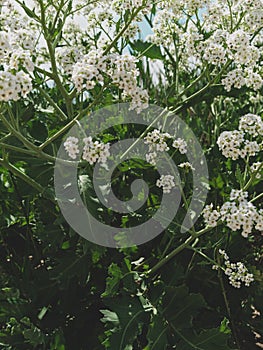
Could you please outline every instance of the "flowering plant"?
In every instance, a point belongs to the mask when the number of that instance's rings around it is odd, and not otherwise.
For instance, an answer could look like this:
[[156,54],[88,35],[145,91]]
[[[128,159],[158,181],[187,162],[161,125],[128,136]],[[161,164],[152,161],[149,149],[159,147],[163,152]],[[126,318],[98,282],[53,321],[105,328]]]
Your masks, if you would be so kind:
[[[262,48],[263,36],[263,0],[168,0],[155,2],[147,0],[27,0],[1,0],[0,5],[0,179],[1,268],[0,344],[3,349],[47,349],[51,350],[80,349],[144,350],[233,349],[257,349],[262,342],[260,338],[262,298],[262,252],[263,208],[262,204],[263,146],[262,92],[263,88]],[[94,243],[102,232],[93,231],[91,220],[82,225],[92,239],[84,239],[75,228],[80,224],[77,215],[71,224],[61,208],[69,208],[81,212],[80,199],[98,223],[120,230],[111,241],[98,245]],[[115,164],[115,151],[126,139],[130,142]],[[157,117],[152,121],[152,105],[160,106]],[[126,229],[135,234],[130,242],[123,233]],[[76,184],[66,180],[73,168]],[[55,186],[59,177],[66,179],[63,186]],[[134,185],[138,179],[143,180],[147,187]],[[167,214],[170,219],[172,210],[178,211],[167,224]],[[142,226],[153,217],[152,226]],[[139,237],[141,245],[130,244]],[[132,149],[135,154],[130,158],[125,157]],[[156,228],[160,234],[153,237],[152,233]],[[90,130],[100,130],[91,137]],[[160,165],[168,164],[161,173]],[[138,148],[144,156],[138,158]],[[80,191],[76,197],[72,188]],[[126,116],[134,118],[126,123]]]

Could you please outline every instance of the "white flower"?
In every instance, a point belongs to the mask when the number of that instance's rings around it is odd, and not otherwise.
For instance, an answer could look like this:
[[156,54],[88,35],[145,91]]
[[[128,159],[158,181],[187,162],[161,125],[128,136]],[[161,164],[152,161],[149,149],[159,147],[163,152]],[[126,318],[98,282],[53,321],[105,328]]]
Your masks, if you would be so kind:
[[218,210],[213,210],[213,204],[209,204],[211,205],[206,205],[203,211],[203,215],[205,222],[208,226],[214,227],[216,226],[218,221],[220,218],[220,212],[216,211]]
[[177,166],[186,170],[190,170],[194,171],[195,169],[192,165],[192,164],[188,162],[183,162],[185,163],[181,163]]
[[78,152],[79,154],[78,142],[79,142],[78,138],[74,137],[68,137],[64,143],[64,145],[65,149],[68,154],[70,158],[75,159],[76,159]]
[[84,145],[82,158],[87,161],[90,165],[92,165],[98,161],[100,163],[105,164],[107,160],[110,155],[109,148],[110,148],[110,144],[99,143],[98,141],[93,142],[92,137],[88,137],[83,139]]
[[163,175],[160,177],[161,178],[157,180],[156,185],[161,188],[162,186],[164,194],[165,193],[170,193],[172,188],[176,187],[175,186],[174,180],[174,176],[168,175]]
[[234,160],[238,159],[240,155],[240,149],[241,145],[244,140],[244,134],[243,132],[238,130],[233,130],[235,131],[225,131],[221,133],[217,141],[220,150],[221,150],[223,155],[228,158],[232,158]]
[[263,122],[260,116],[253,114],[249,113],[241,117],[239,123],[239,130],[242,130],[253,136],[263,135]]
[[178,149],[181,154],[183,154],[187,153],[187,145],[186,141],[182,140],[184,139],[179,138],[175,140],[174,141],[172,145],[174,148]]
[[[225,268],[223,268],[224,270],[225,275],[228,276],[229,282],[232,286],[236,288],[240,288],[243,282],[245,286],[249,287],[250,285],[254,280],[253,274],[249,273],[248,274],[248,270],[245,265],[241,262],[234,263],[230,262],[229,258],[225,251],[220,249],[219,250],[219,254],[223,256]],[[216,265],[217,269],[220,268],[218,267],[220,266]],[[215,265],[211,268],[215,269]]]

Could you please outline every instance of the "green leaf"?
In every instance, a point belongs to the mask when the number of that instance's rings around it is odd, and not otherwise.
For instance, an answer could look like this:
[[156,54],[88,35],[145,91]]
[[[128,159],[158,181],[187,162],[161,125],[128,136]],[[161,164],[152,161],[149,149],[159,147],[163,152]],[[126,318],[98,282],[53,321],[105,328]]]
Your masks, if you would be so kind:
[[116,328],[116,317],[109,313],[103,318],[104,322],[109,318],[113,319],[113,322],[107,322],[109,330],[105,332],[109,336],[110,348],[112,350],[123,350],[127,347],[132,347],[135,340],[140,335],[142,331],[143,325],[149,322],[149,315],[146,311],[137,297],[132,298],[128,296],[117,296],[119,297],[112,298],[106,301],[105,303],[110,309],[114,310],[119,320],[118,328]]
[[231,334],[231,330],[229,326],[229,322],[230,323],[228,319],[225,317],[222,321],[220,325],[220,332],[223,333],[227,334]]
[[154,316],[152,321],[149,326],[147,337],[148,341],[149,341],[146,349],[155,350],[165,350],[167,347],[168,342],[166,332],[168,327],[164,324],[164,320],[159,316]]
[[240,164],[237,164],[236,169],[235,176],[241,187],[244,185],[244,176],[239,165]]
[[227,344],[227,343],[229,336],[223,333],[222,333],[217,329],[210,329],[200,333],[199,335],[195,335],[183,334],[184,339],[181,341],[179,343],[176,347],[177,350],[194,350],[192,349],[201,350],[230,350],[230,349]]
[[161,48],[156,45],[148,42],[144,42],[140,40],[137,40],[132,43],[130,43],[131,48],[135,51],[139,52],[145,56],[152,59],[158,59],[163,60],[164,57],[163,56],[161,52]]
[[181,286],[179,287],[166,287],[164,296],[163,301],[163,313],[167,320],[173,324],[173,326],[179,329],[189,328],[192,327],[192,321],[194,316],[197,315],[201,308],[206,306],[205,300],[201,294],[189,294],[189,289],[185,286]]
[[100,312],[105,316],[100,320],[104,323],[110,322],[111,323],[114,325],[118,326],[120,322],[117,314],[116,313],[109,310],[100,310]]
[[24,338],[25,336],[26,341],[35,346],[38,345],[43,344],[44,342],[44,334],[41,332],[42,331],[33,325],[32,324],[30,329],[27,329],[23,331]]
[[115,295],[118,289],[120,281],[122,278],[122,272],[118,265],[114,263],[113,263],[109,266],[108,271],[109,277],[107,277],[106,282],[106,288],[103,294],[102,293],[102,297],[106,297],[113,296]]
[[70,241],[67,241],[63,242],[61,249],[62,248],[64,250],[66,250],[70,248]]
[[21,6],[29,17],[32,18],[37,18],[36,13],[35,13],[33,8],[33,12],[30,8],[27,7],[24,1],[22,1],[24,2],[20,4]]

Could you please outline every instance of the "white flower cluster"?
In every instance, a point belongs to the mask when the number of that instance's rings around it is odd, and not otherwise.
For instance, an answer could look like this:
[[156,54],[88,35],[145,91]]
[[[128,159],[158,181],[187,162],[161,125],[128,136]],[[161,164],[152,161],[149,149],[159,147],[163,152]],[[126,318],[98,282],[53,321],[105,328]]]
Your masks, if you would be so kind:
[[96,47],[105,48],[105,41],[108,41],[106,46],[110,44],[111,40],[110,38],[114,38],[118,34],[122,27],[116,25],[117,22],[121,23],[121,22],[125,16],[127,21],[128,12],[131,15],[134,11],[138,9],[140,10],[134,19],[126,29],[122,37],[128,40],[135,39],[140,31],[139,22],[143,20],[143,15],[150,13],[153,3],[149,0],[118,0],[110,1],[101,0],[93,4],[93,8],[88,8],[83,14],[87,22],[87,32],[101,33],[100,37],[97,43]]
[[[166,9],[161,10],[157,11],[156,15],[153,21],[153,34],[148,36],[147,35],[147,40],[154,43],[158,45],[163,45],[170,48],[171,50],[173,47],[172,43],[173,41],[173,33],[183,33],[177,25],[176,26],[175,20],[175,16],[174,12],[172,12]],[[176,14],[179,16],[180,11]]]
[[[27,28],[28,21],[22,18],[14,8],[12,4],[6,1],[1,5],[0,26],[5,29],[0,31],[0,63],[1,67],[0,76],[0,101],[4,101],[6,102],[12,100],[16,101],[21,98],[25,98],[32,89],[32,82],[30,76],[30,74],[34,69],[34,65],[32,59],[32,52],[30,51],[34,46],[35,40],[35,36],[32,29]],[[29,72],[29,74],[24,72]]]
[[225,64],[227,60],[226,55],[226,51],[224,47],[216,42],[210,41],[208,44],[203,56],[203,58],[209,62],[210,63],[216,65],[220,65]]
[[178,149],[181,154],[183,154],[187,153],[187,145],[186,141],[182,140],[184,139],[179,138],[175,140],[174,139],[172,146],[177,149]]
[[263,136],[263,122],[260,116],[249,113],[241,117],[239,123],[239,130],[241,130],[255,137],[259,135]]
[[251,137],[256,138],[259,136],[263,136],[263,123],[261,117],[253,114],[246,114],[240,118],[239,126],[238,130],[230,131],[225,131],[221,133],[217,141],[218,146],[220,150],[225,157],[235,160],[240,157],[242,158],[254,156],[262,150],[262,143],[257,140],[250,141]]
[[224,203],[221,208],[213,209],[213,204],[207,205],[203,212],[204,219],[207,225],[212,226],[212,227],[216,226],[219,219],[226,223],[227,227],[229,227],[232,231],[236,231],[241,229],[241,235],[246,238],[247,238],[254,228],[261,231],[263,230],[263,209],[258,210],[252,203],[247,200],[248,193],[241,190],[236,190],[232,189],[230,196],[230,201]]
[[79,154],[79,150],[78,145],[79,141],[78,138],[74,137],[68,137],[66,141],[64,142],[64,146],[65,150],[69,156],[70,158],[75,159],[77,158],[77,154]]
[[216,226],[218,221],[220,217],[220,212],[217,211],[219,210],[214,210],[213,208],[213,204],[211,203],[210,205],[206,205],[203,211],[203,216],[205,221],[208,226],[214,227]]
[[89,54],[82,57],[81,61],[77,62],[73,67],[72,80],[79,93],[83,89],[92,90],[97,83],[102,84],[104,80],[104,76],[111,78],[113,83],[123,90],[123,98],[127,96],[131,98],[131,109],[135,109],[138,113],[142,110],[148,107],[148,92],[137,85],[137,79],[139,72],[136,66],[136,58],[127,54],[123,55],[115,54],[111,54],[104,56],[101,50],[92,50]]
[[195,169],[191,163],[187,162],[182,162],[184,163],[181,163],[177,166],[179,167],[186,170],[187,171],[191,170],[194,171]]
[[16,101],[23,97],[23,98],[27,96],[28,94],[32,89],[32,85],[31,78],[27,74],[22,71],[17,71],[19,72],[12,73],[8,71],[0,71],[0,101],[7,101],[5,102],[12,100]]
[[83,55],[82,54],[82,49],[79,47],[73,46],[69,46],[71,47],[61,47],[56,51],[56,55],[57,61],[63,70],[65,74],[70,75],[72,74],[73,66],[75,64],[80,60]]
[[[226,90],[229,91],[231,90],[232,86],[239,89],[245,85],[254,89],[255,90],[259,90],[263,84],[263,80],[260,74],[260,66],[258,63],[260,59],[260,50],[254,45],[250,43],[251,35],[246,31],[242,29],[238,29],[232,33],[228,33],[226,41],[227,49],[229,58],[233,60],[237,67],[226,74],[226,78],[222,79],[222,83]],[[254,71],[258,69],[258,72]]]
[[131,97],[131,109],[135,109],[138,113],[142,110],[148,107],[148,95],[147,91],[138,86],[137,82],[137,78],[139,75],[139,71],[136,65],[138,61],[136,58],[130,55],[126,54],[121,55],[117,54],[112,54],[114,55],[110,55],[110,66],[108,71],[108,75],[112,78],[113,82],[123,90],[123,97],[127,96]]
[[263,84],[263,80],[260,74],[256,72],[252,71],[254,70],[250,68],[245,68],[244,70],[240,67],[229,72],[223,80],[222,78],[222,83],[226,91],[230,91],[232,87],[232,86],[239,89],[243,86],[251,87],[255,90],[259,90],[262,86]]
[[[164,152],[169,150],[170,149],[167,143],[167,140],[172,139],[172,136],[168,133],[162,133],[159,129],[155,129],[151,132],[150,132],[145,136],[144,141],[149,147],[149,152],[146,156],[146,161],[153,165],[156,165],[157,155],[158,157],[158,152]],[[183,139],[179,138],[174,140],[172,144],[173,148],[178,149],[181,154],[183,154],[187,153],[187,144]]]
[[[91,137],[88,137],[83,139],[84,145],[82,157],[85,160],[91,165],[92,165],[97,162],[102,163],[106,163],[107,159],[110,155],[109,149],[111,144],[107,143],[108,144],[101,143],[97,141],[93,141]],[[68,137],[64,143],[64,146],[66,151],[70,158],[75,159],[77,158],[77,154],[81,153],[80,152],[78,145],[79,141],[79,139],[75,137]]]
[[108,8],[102,7],[97,7],[89,12],[86,17],[87,18],[88,26],[90,29],[94,29],[98,26],[104,25],[104,22],[106,22],[105,25],[106,25],[111,28],[111,27],[113,23],[113,11],[111,11],[110,6]]
[[113,9],[116,13],[120,14],[124,11],[132,11],[135,9],[141,8],[143,9],[143,13],[147,13],[151,8],[152,2],[148,0],[113,0],[111,5],[112,11]]
[[83,139],[84,143],[84,146],[82,158],[87,161],[91,165],[97,162],[102,163],[106,163],[107,159],[110,155],[109,149],[111,144],[107,143],[108,144],[101,143],[97,141],[93,142],[91,137],[88,137]]
[[146,161],[153,165],[156,165],[157,156],[157,152],[164,152],[169,150],[169,148],[166,141],[172,137],[169,133],[161,133],[161,131],[157,129],[152,130],[154,131],[148,133],[145,137],[144,139],[145,144],[147,144],[149,148],[149,152],[150,153],[146,154]]
[[[241,288],[242,282],[247,287],[251,286],[250,285],[254,280],[253,274],[249,273],[248,270],[245,265],[241,262],[235,262],[237,263],[230,262],[229,257],[224,250],[219,249],[219,253],[223,256],[224,260],[224,266],[225,264],[224,271],[225,275],[228,276],[230,285],[231,285],[236,288]],[[214,265],[212,269],[218,269],[218,265]]]
[[174,176],[170,175],[161,175],[160,179],[157,180],[156,185],[161,188],[163,188],[163,192],[166,193],[170,193],[172,189],[173,188],[175,187]]
[[78,92],[82,91],[84,89],[89,90],[93,89],[96,83],[103,83],[103,77],[101,73],[106,70],[106,57],[103,57],[102,52],[93,50],[89,54],[82,57],[81,61],[77,62],[73,67],[72,80]]
[[[228,62],[232,62],[225,74],[222,83],[226,90],[230,91],[232,87],[240,89],[243,85],[258,91],[263,86],[262,71],[262,32],[261,30],[263,18],[263,4],[261,0],[256,0],[247,5],[247,1],[243,0],[230,2],[226,0],[208,0],[204,1],[200,0],[191,0],[187,1],[175,0],[160,1],[159,8],[153,22],[153,34],[148,37],[150,41],[158,45],[162,45],[167,48],[169,52],[178,62],[182,69],[187,70],[197,69],[207,62],[216,66],[222,66]],[[240,18],[240,13],[244,13],[245,19],[238,22],[236,18]],[[188,23],[185,27],[181,23]],[[195,14],[193,18],[191,16]]]

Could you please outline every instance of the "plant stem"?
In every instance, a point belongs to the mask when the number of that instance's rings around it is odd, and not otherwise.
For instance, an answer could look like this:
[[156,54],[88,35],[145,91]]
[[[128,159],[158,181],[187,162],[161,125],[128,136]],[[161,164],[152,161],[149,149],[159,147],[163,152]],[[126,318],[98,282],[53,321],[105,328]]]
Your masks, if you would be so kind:
[[54,101],[45,91],[44,89],[39,86],[38,85],[38,89],[46,99],[54,108],[58,113],[58,116],[59,114],[61,120],[66,120],[68,119],[67,116]]
[[124,152],[120,158],[121,159],[125,158],[125,157],[144,137],[153,126],[158,120],[159,119],[167,112],[167,109],[164,109],[147,127],[144,131],[140,136],[141,137],[137,138],[135,142]]
[[30,177],[24,173],[12,164],[9,162],[1,158],[0,159],[0,164],[5,168],[11,172],[11,173],[20,178],[28,184],[34,188],[39,192],[45,197],[50,200],[54,203],[56,203],[56,202],[52,193],[50,190],[51,189],[45,188],[43,187]]
[[[25,147],[29,150],[31,154],[35,154],[38,157],[46,159],[52,161],[56,160],[55,159],[54,157],[45,153],[37,146],[31,142],[26,138],[9,123],[3,115],[4,114],[0,114],[0,118],[5,126],[11,134],[13,134],[16,138],[22,142]],[[10,145],[5,145],[7,146],[5,147],[10,149]],[[16,146],[11,146],[14,147]]]
[[255,197],[251,200],[249,201],[252,203],[256,201],[262,197],[263,197],[263,192],[261,193],[257,196]]
[[62,135],[78,121],[83,115],[88,113],[89,109],[90,111],[94,105],[96,105],[100,98],[103,93],[106,86],[103,86],[101,90],[94,101],[86,108],[80,112],[79,112],[77,116],[75,117],[67,124],[55,134],[49,138],[43,143],[39,146],[39,149],[42,150],[55,140]]
[[33,151],[18,147],[0,142],[0,146],[3,148],[11,150],[17,152],[31,155],[35,155],[36,153]]
[[108,47],[104,50],[103,55],[107,55],[110,51],[116,44],[118,41],[122,36],[128,28],[132,22],[142,9],[142,7],[137,8],[131,16],[131,17],[127,22],[120,32],[117,34]]
[[257,170],[257,171],[252,174],[249,180],[242,189],[244,191],[246,191],[248,189],[255,179],[257,174],[261,171],[261,169],[263,166],[263,161],[262,163]]
[[[218,276],[223,297],[227,312],[231,326],[236,345],[237,346],[239,350],[241,349],[239,343],[235,327],[234,322],[232,321],[230,305],[229,304],[226,293],[222,276],[222,272],[219,268],[218,272]],[[220,262],[218,262],[219,267],[220,266]]]
[[[190,243],[204,234],[208,232],[214,228],[209,226],[197,232],[186,239],[187,240],[175,249],[169,254],[158,262],[153,268],[148,271],[148,275],[152,275],[169,261],[179,253],[183,250],[188,247]],[[217,223],[220,224],[221,224],[221,222]]]
[[50,58],[51,66],[52,67],[53,79],[57,85],[65,101],[66,106],[68,115],[71,116],[72,114],[72,108],[71,101],[68,94],[61,81],[59,76],[56,62],[55,53],[55,48],[53,44],[54,44],[50,39],[50,34],[47,27],[46,26],[45,9],[44,7],[43,0],[39,0],[39,2],[41,13],[41,23],[43,30],[44,37],[46,42]]

